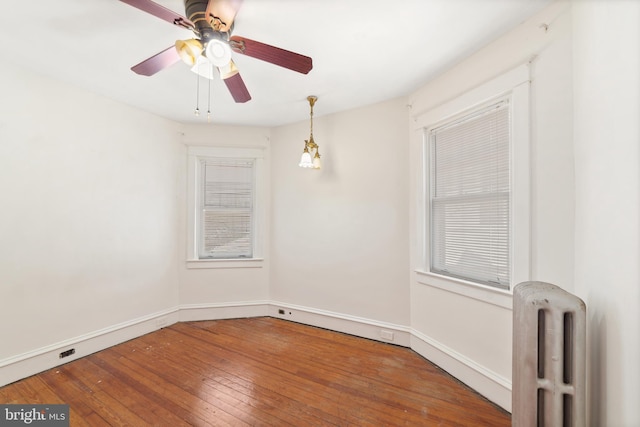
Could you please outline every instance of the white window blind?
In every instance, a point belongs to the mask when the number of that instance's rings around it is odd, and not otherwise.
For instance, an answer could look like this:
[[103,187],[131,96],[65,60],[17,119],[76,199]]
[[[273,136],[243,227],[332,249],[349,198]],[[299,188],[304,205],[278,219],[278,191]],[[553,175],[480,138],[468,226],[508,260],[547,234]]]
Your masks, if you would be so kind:
[[199,259],[214,258],[222,259],[241,258],[251,258],[253,254],[253,248],[255,173],[255,163],[253,159],[208,158],[200,160],[201,180],[200,193],[199,244]]
[[430,202],[431,216],[431,272],[464,279],[502,288],[508,288],[510,280],[510,196],[510,114],[507,100],[503,100],[430,130],[431,157]]

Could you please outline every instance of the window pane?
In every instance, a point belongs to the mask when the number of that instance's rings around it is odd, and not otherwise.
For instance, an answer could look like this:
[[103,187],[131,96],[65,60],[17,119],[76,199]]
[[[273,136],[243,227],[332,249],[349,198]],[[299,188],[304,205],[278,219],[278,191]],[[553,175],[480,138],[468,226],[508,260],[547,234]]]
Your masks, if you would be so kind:
[[202,177],[201,186],[202,190],[200,224],[200,258],[243,258],[252,256],[253,229],[254,179],[254,160],[238,159],[207,159],[201,161]]
[[509,110],[503,101],[433,130],[431,136],[431,270],[438,273],[501,287],[508,287],[510,276],[510,191],[509,148]]
[[433,244],[432,271],[485,283],[504,285],[509,282],[509,205],[508,194],[502,194],[495,197],[464,198],[440,201],[434,200],[432,212],[434,229]]

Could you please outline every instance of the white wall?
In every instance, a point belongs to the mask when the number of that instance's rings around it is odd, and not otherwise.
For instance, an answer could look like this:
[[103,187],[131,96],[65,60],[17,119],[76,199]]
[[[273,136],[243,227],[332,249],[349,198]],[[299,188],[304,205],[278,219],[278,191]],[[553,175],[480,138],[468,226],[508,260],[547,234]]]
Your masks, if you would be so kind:
[[640,233],[640,166],[640,2],[621,1],[580,1],[574,3],[574,144],[576,163],[576,204],[575,281],[576,292],[585,300],[588,312],[589,367],[588,376],[590,426],[637,426],[640,421],[640,370],[638,366],[640,359],[640,316],[638,308],[640,301],[639,247]]
[[[267,243],[269,234],[269,198],[270,182],[263,183],[267,194],[265,210],[267,214],[263,225],[266,238],[263,254],[265,261],[258,264],[257,268],[187,268],[187,230],[186,171],[187,162],[186,150],[182,162],[182,183],[180,204],[182,215],[180,230],[180,302],[181,306],[202,307],[198,314],[185,317],[190,319],[209,316],[217,307],[231,304],[265,302],[269,297],[269,256]],[[270,133],[269,128],[228,126],[201,124],[184,125],[183,143],[187,146],[242,147],[264,148],[265,152],[266,178],[269,182],[269,161]]]
[[2,361],[67,340],[170,309],[178,304],[177,280],[178,209],[175,202],[179,193],[178,174],[182,151],[178,124],[139,111],[3,62],[0,72],[0,192],[3,200],[0,215],[0,367]]
[[[573,186],[571,62],[571,11],[567,3],[555,3],[537,15],[424,86],[411,96],[412,116],[416,117],[517,66],[530,62],[532,123],[531,136],[531,265],[530,279],[550,282],[569,290],[573,290],[573,219]],[[511,297],[500,293],[476,291],[473,295],[464,289],[441,289],[432,279],[416,273],[411,282],[411,324],[417,338],[411,345],[418,351],[507,409],[511,408],[511,356],[512,324]],[[419,269],[425,264],[422,259],[421,188],[421,131],[416,129],[411,143],[412,197],[411,257],[412,269]],[[548,30],[539,27],[547,23]]]
[[275,301],[404,326],[409,325],[408,262],[408,195],[407,144],[408,138],[406,101],[398,99],[338,114],[322,116],[322,95],[314,108],[314,139],[319,145],[323,163],[322,170],[301,169],[297,165],[304,146],[304,140],[309,138],[309,122],[274,128],[272,135],[272,171],[271,298]]
[[[162,317],[180,307],[194,318],[225,316],[253,314],[242,305],[280,303],[318,313],[405,327],[414,337],[411,346],[503,406],[510,409],[511,353],[511,298],[475,298],[420,283],[413,271],[420,266],[420,153],[408,117],[437,106],[531,59],[532,153],[532,244],[531,279],[554,283],[581,296],[587,304],[589,320],[589,402],[591,425],[634,426],[640,416],[637,398],[640,394],[639,285],[639,98],[640,4],[630,0],[557,2],[408,97],[322,117],[322,95],[315,107],[314,136],[324,157],[322,171],[302,170],[296,166],[309,129],[307,121],[272,129],[198,125],[181,126],[4,63],[0,71],[0,189],[4,201],[0,210],[0,365],[61,343],[146,318]],[[186,267],[186,145],[265,147],[270,161],[265,261],[260,269],[190,269]]]

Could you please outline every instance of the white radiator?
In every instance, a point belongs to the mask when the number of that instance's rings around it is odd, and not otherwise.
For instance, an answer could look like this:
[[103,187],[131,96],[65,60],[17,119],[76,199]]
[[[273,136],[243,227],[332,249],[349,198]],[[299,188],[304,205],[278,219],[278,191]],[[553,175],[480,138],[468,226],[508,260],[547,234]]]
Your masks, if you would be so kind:
[[552,284],[540,282],[524,282],[515,286],[513,294],[513,351],[512,426],[517,427],[582,427],[586,424],[585,399],[585,383],[586,365],[585,361],[586,329],[586,306],[581,299]]

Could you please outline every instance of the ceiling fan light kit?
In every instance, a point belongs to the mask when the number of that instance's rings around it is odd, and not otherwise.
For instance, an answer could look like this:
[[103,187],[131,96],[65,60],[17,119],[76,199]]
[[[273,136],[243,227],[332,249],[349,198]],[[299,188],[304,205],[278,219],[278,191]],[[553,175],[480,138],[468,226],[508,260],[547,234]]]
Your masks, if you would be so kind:
[[206,78],[213,78],[213,67],[216,67],[220,76],[224,81],[235,102],[242,103],[249,101],[251,97],[241,76],[232,59],[232,53],[241,54],[274,64],[306,75],[312,68],[312,58],[303,55],[232,34],[236,15],[243,0],[184,0],[187,18],[150,0],[119,0],[136,8],[180,27],[191,30],[197,38],[176,41],[175,45],[134,66],[132,70],[138,74],[150,76],[181,60],[191,67],[191,70]]

